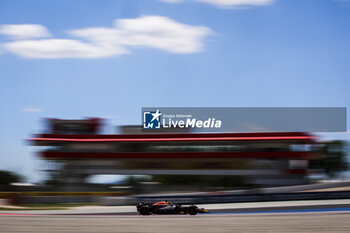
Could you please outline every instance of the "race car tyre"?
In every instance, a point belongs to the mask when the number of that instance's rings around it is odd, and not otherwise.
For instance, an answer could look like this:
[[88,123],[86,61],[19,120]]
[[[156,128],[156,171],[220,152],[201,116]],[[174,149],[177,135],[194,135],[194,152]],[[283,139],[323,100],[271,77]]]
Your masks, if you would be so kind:
[[141,207],[140,210],[140,214],[143,215],[150,215],[150,213],[149,208],[144,206],[145,207]]
[[190,215],[196,215],[198,211],[197,212],[197,208],[193,206],[194,207],[189,207],[188,212]]

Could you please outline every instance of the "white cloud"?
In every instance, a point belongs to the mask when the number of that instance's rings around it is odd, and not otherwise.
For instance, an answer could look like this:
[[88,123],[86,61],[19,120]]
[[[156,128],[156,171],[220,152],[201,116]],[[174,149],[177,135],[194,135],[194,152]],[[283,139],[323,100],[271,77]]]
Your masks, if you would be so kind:
[[209,28],[202,26],[193,26],[180,23],[166,17],[158,16],[144,16],[134,19],[120,19],[115,21],[114,27],[108,28],[86,28],[71,30],[67,31],[68,35],[79,38],[77,39],[53,39],[21,40],[5,43],[3,47],[7,51],[23,57],[32,58],[98,58],[115,56],[128,53],[128,47],[149,47],[158,49],[173,53],[193,53],[202,51],[203,47],[203,39],[212,32]]
[[50,37],[51,35],[47,29],[44,26],[35,24],[20,24],[18,25],[0,25],[0,34],[6,35],[12,38],[17,39],[26,39],[37,38]]
[[43,109],[42,108],[32,107],[27,107],[20,109],[24,112],[32,113],[39,112],[43,112]]
[[[235,7],[248,6],[256,6],[267,5],[271,4],[276,0],[186,0],[189,1],[195,1],[209,4],[213,5],[217,7],[231,8]],[[185,0],[161,0],[162,2],[171,3],[177,3],[187,1]]]
[[108,57],[125,53],[127,52],[125,49],[116,47],[111,48],[106,46],[101,45],[97,45],[91,44],[76,40],[66,39],[45,39],[41,40],[32,40],[16,41],[7,43],[3,46],[6,50],[22,57],[31,58],[45,58],[49,59],[58,58],[97,58]]
[[156,16],[144,16],[136,19],[126,19],[116,20],[114,29],[106,28],[91,28],[68,31],[71,35],[83,38],[94,43],[107,45],[111,46],[115,45],[132,46],[140,46],[156,48],[173,53],[192,53],[202,51],[202,39],[212,32],[209,28],[202,26],[191,26],[177,22],[166,17]]
[[275,0],[195,0],[197,1],[205,3],[207,3],[221,7],[227,7],[242,6],[246,6],[250,5],[253,6],[266,5],[270,4]]

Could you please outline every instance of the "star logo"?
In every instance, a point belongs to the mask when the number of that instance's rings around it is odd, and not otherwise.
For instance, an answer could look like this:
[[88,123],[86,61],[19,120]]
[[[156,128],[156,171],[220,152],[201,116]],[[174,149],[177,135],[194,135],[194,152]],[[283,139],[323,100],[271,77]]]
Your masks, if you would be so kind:
[[161,127],[161,117],[162,113],[161,113],[158,108],[156,111],[144,111],[143,114],[143,128],[146,129],[160,129]]
[[153,117],[151,121],[152,122],[155,120],[159,121],[159,117],[161,116],[161,112],[160,114],[159,109],[156,109],[158,110],[154,113],[151,113]]

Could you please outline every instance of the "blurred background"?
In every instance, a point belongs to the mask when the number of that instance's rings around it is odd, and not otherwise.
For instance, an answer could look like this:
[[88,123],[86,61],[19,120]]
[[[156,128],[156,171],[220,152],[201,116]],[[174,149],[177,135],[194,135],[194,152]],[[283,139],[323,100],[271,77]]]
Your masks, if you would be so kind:
[[[276,194],[275,198],[284,200],[303,198],[298,196],[300,191],[309,192],[307,199],[330,196],[334,197],[348,195],[350,191],[347,172],[348,168],[348,142],[344,140],[323,140],[315,134],[300,132],[207,133],[195,133],[188,129],[171,128],[163,129],[158,132],[143,130],[141,125],[132,125],[115,127],[116,134],[102,134],[106,120],[99,118],[92,118],[73,120],[46,118],[43,132],[26,139],[28,145],[36,146],[36,159],[40,161],[39,172],[45,173],[41,182],[25,182],[26,178],[13,171],[1,171],[1,196],[12,204],[23,204],[92,203],[115,205],[136,203],[137,195],[152,195],[155,200],[166,194],[168,199],[185,201],[191,196],[190,202],[238,202],[237,198],[249,194],[257,194],[249,200],[267,200],[259,194],[269,193]],[[285,193],[298,193],[294,196],[283,197]],[[215,197],[207,198],[219,194],[226,198]]]

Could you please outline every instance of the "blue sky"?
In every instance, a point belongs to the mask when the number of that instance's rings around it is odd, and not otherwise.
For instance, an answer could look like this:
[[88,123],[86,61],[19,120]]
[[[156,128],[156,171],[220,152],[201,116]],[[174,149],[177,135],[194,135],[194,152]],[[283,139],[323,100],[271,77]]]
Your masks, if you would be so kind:
[[0,169],[13,170],[30,177],[32,181],[39,180],[41,176],[38,171],[40,166],[33,152],[39,149],[27,145],[23,140],[44,128],[42,117],[77,118],[92,116],[109,118],[109,132],[112,132],[112,125],[139,124],[141,106],[183,107],[197,106],[210,107],[349,107],[350,65],[350,1],[344,0],[196,0],[179,1],[141,0],[54,0],[48,1],[30,0],[0,0],[0,103],[1,107],[0,160]]

